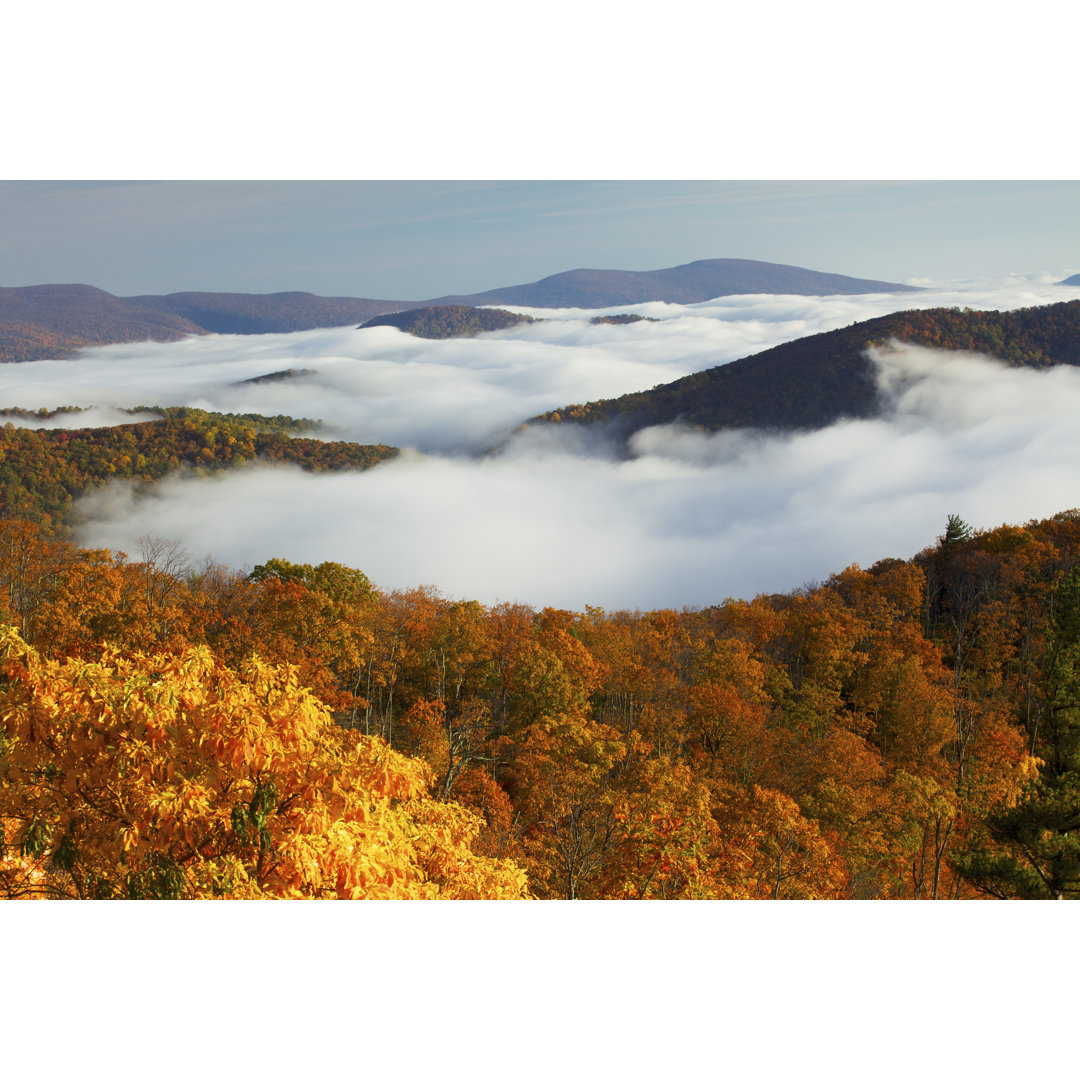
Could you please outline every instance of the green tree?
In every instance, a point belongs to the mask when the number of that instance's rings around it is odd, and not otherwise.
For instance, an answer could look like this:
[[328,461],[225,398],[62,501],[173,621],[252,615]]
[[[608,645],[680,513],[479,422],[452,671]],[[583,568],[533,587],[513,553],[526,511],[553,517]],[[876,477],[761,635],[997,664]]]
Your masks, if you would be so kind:
[[1080,897],[1080,567],[1074,568],[1057,591],[1052,619],[1048,628],[1047,657],[1043,673],[1044,715],[1036,741],[1038,772],[1013,805],[1001,806],[987,818],[989,838],[999,847],[995,852],[983,843],[954,860],[955,869],[982,891],[1001,898],[1060,899]]
[[973,532],[972,527],[956,514],[948,515],[946,531],[940,539],[941,546],[947,546],[963,542],[971,538]]

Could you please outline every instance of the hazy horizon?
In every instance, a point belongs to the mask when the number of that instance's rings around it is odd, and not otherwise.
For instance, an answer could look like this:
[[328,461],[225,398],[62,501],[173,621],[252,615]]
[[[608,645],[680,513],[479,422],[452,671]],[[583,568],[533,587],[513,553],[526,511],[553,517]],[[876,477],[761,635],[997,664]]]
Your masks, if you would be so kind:
[[748,259],[898,283],[1038,274],[1067,276],[1080,268],[1080,181],[670,181],[666,180],[564,181],[59,181],[0,181],[0,286],[87,283],[119,296],[190,291],[270,293],[284,291],[395,300],[425,299],[521,284],[572,269],[654,270],[710,258]]

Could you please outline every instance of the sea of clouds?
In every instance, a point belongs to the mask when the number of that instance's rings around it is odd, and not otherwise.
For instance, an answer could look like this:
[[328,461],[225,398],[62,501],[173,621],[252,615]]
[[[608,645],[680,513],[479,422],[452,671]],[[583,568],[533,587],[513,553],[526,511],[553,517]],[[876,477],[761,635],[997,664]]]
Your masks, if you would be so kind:
[[[406,447],[400,459],[362,473],[310,474],[288,467],[254,466],[207,479],[173,478],[142,495],[118,483],[83,499],[84,544],[134,551],[139,535],[156,533],[240,568],[277,556],[308,563],[331,559],[361,568],[383,589],[432,584],[449,596],[566,607],[645,608],[697,606],[796,587],[856,562],[866,566],[885,556],[908,556],[934,541],[952,512],[979,526],[1023,521],[1080,505],[1080,369],[1012,370],[985,358],[903,346],[878,349],[872,355],[890,410],[881,419],[843,422],[819,432],[777,437],[751,431],[706,435],[671,426],[638,432],[628,457],[608,445],[601,432],[573,428],[514,430],[531,415],[564,405],[643,389],[804,336],[904,308],[938,306],[1012,308],[1077,298],[1080,290],[1023,278],[934,288],[920,294],[830,297],[730,296],[698,305],[646,304],[620,308],[660,320],[620,326],[590,326],[591,311],[532,311],[548,321],[471,339],[425,342],[390,328],[343,328],[288,335],[220,336],[86,350],[75,360],[0,367],[0,403],[8,407],[190,405],[213,410],[316,417],[337,429],[329,436]],[[251,384],[245,380],[289,368],[310,373],[290,380]]]

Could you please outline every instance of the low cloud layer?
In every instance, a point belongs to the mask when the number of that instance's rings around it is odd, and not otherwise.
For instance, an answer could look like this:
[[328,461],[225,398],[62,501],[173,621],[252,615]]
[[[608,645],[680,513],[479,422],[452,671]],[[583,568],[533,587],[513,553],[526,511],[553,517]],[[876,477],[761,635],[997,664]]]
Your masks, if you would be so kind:
[[[904,308],[935,306],[1012,308],[1075,298],[1080,290],[1019,279],[944,287],[919,295],[846,297],[732,296],[693,306],[647,304],[624,308],[660,321],[590,326],[591,311],[536,311],[548,321],[468,340],[423,341],[389,328],[345,328],[290,335],[211,336],[162,345],[125,345],[88,350],[76,361],[0,366],[0,403],[10,407],[187,405],[223,411],[306,416],[337,426],[340,437],[412,448],[393,462],[359,474],[308,474],[292,468],[247,467],[209,481],[173,478],[145,497],[116,485],[87,498],[84,543],[133,552],[136,537],[149,532],[181,541],[196,557],[209,554],[238,568],[278,556],[308,563],[331,559],[361,568],[383,589],[430,584],[451,596],[571,607],[641,608],[695,606],[796,587],[849,565],[908,555],[933,542],[952,512],[981,527],[1045,516],[1080,503],[1080,370],[1012,370],[985,359],[903,346],[872,354],[891,412],[880,420],[843,422],[821,432],[776,438],[749,431],[704,435],[668,426],[637,433],[629,459],[612,451],[599,430],[533,429],[508,437],[523,419],[550,408],[641,389],[793,339]],[[316,373],[258,384],[244,381],[287,369]],[[498,455],[469,456],[498,443]]]
[[[618,326],[589,324],[593,311],[533,311],[546,321],[472,339],[428,341],[385,327],[360,331],[353,327],[272,336],[210,335],[167,344],[141,343],[87,349],[75,360],[0,366],[0,405],[30,408],[87,405],[120,407],[185,405],[226,412],[255,412],[321,419],[338,430],[330,437],[415,448],[428,453],[474,453],[493,445],[528,417],[565,405],[637,391],[798,338],[904,308],[933,306],[1018,307],[1080,296],[1080,290],[1018,280],[937,289],[920,294],[821,297],[767,296],[726,297],[693,306],[652,303],[608,310],[634,312],[659,321]],[[289,379],[253,383],[247,380],[287,370],[308,372]]]
[[209,482],[175,479],[142,499],[116,487],[85,501],[87,544],[131,549],[134,537],[149,531],[177,538],[195,554],[211,553],[232,565],[253,564],[276,554],[298,561],[338,560],[361,568],[383,589],[433,583],[445,594],[488,601],[511,600],[581,609],[587,603],[611,609],[698,606],[765,591],[785,591],[857,562],[865,566],[887,555],[906,557],[934,541],[952,512],[981,527],[1047,515],[1080,503],[1080,371],[1008,369],[987,359],[905,346],[874,351],[881,387],[893,397],[892,412],[881,419],[840,423],[820,432],[776,438],[746,431],[704,435],[670,426],[648,429],[635,436],[631,460],[620,459],[573,432],[526,432],[497,457],[471,460],[410,454],[366,473],[306,475],[291,469],[250,468]]

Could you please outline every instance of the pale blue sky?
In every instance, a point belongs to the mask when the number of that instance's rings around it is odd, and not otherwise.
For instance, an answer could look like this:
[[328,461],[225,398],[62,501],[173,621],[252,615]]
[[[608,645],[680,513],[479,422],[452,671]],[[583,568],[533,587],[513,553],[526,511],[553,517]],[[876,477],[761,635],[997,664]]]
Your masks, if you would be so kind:
[[257,292],[300,290],[323,294],[412,300],[521,283],[575,267],[647,270],[717,256],[756,259],[885,280],[976,278],[1016,274],[1076,272],[1080,267],[1080,181],[771,181],[377,181],[0,182],[0,286],[81,282],[121,295],[189,290]]

